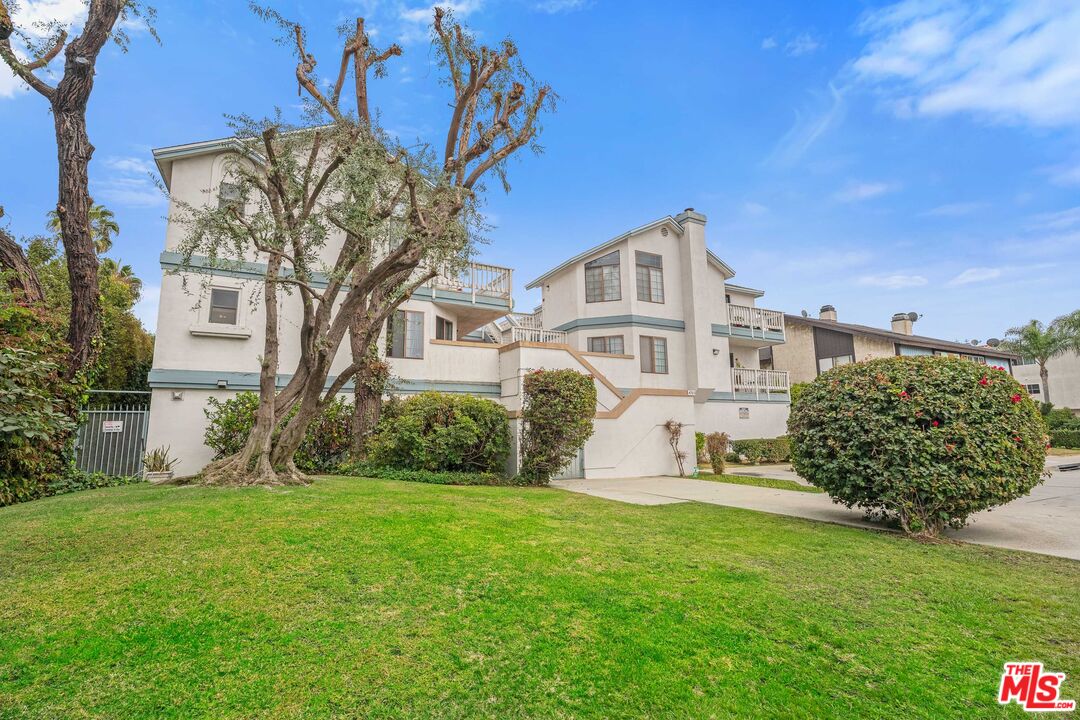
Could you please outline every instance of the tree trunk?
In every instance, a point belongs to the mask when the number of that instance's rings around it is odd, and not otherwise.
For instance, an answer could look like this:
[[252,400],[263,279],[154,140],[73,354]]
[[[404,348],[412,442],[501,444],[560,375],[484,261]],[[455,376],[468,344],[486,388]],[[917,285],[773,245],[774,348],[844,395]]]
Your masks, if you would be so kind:
[[383,399],[389,373],[387,365],[379,359],[375,339],[377,332],[371,333],[370,320],[366,315],[357,314],[350,328],[350,343],[353,362],[360,365],[354,377],[354,405],[351,429],[350,452],[355,459],[362,455],[366,439],[373,431],[380,418]]
[[359,384],[360,379],[365,374],[362,370],[357,373],[357,384],[354,391],[354,405],[352,423],[351,452],[354,457],[359,457],[363,454],[365,442],[368,437],[374,430],[380,418],[383,400],[382,393],[377,392],[365,385]]
[[85,100],[72,110],[54,105],[54,115],[59,167],[59,181],[57,209],[70,280],[71,304],[68,338],[71,353],[67,374],[69,380],[91,365],[97,353],[95,341],[100,334],[101,326],[97,251],[90,231],[89,214],[91,200],[88,187],[88,166],[94,150],[86,131]]
[[1043,400],[1047,403],[1052,403],[1051,398],[1048,377],[1048,371],[1044,363],[1040,363],[1039,373],[1042,386]]
[[[12,271],[7,284],[16,295],[21,294],[23,301],[28,304],[35,304],[43,302],[44,294],[37,274],[26,258],[21,248],[10,234],[0,228],[0,269],[6,269]],[[0,207],[0,218],[4,213]]]

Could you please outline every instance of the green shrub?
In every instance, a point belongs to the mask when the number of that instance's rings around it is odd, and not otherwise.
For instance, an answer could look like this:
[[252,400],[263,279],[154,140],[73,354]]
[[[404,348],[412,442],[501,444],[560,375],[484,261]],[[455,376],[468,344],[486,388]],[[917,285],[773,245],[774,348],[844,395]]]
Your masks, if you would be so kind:
[[725,470],[725,458],[728,452],[729,441],[729,437],[726,433],[712,432],[707,437],[707,449],[710,462],[713,472],[718,475],[723,474]]
[[1026,495],[1043,477],[1046,437],[1038,409],[1023,388],[1008,373],[954,357],[892,357],[842,366],[818,376],[792,409],[788,425],[796,471],[848,507],[861,506],[871,515],[896,518],[906,532],[934,535],[946,526],[961,527],[971,514]]
[[[311,424],[294,458],[297,467],[304,472],[324,472],[333,468],[343,460],[349,448],[352,406],[343,397],[336,397]],[[254,392],[241,392],[225,400],[212,397],[208,399],[208,407],[204,409],[208,422],[204,435],[204,443],[216,452],[215,459],[223,458],[241,451],[254,424],[260,396]],[[281,422],[282,426],[294,413],[290,412]]]
[[86,473],[74,471],[50,483],[47,490],[47,495],[57,495],[86,490],[130,485],[145,482],[141,476],[113,476],[102,473]]
[[789,390],[789,395],[791,404],[794,405],[798,400],[810,383],[803,382],[805,383],[798,383],[792,384]]
[[1064,429],[1050,431],[1050,445],[1057,448],[1080,449],[1080,429],[1072,430]]
[[526,375],[523,382],[524,398],[521,419],[521,475],[528,483],[541,485],[549,483],[550,478],[574,458],[593,432],[593,419],[596,409],[597,395],[593,377],[568,369],[558,370],[537,370]]
[[708,457],[706,451],[706,435],[702,432],[695,432],[695,456],[698,464],[704,463],[708,461]]
[[731,441],[732,450],[736,456],[744,457],[750,462],[756,464],[763,462],[772,463],[788,462],[791,457],[791,446],[787,436],[781,436],[776,438],[766,438],[735,440]]
[[505,408],[494,401],[471,396],[433,392],[424,392],[406,399],[384,413],[368,443],[368,459],[373,465],[416,470],[479,472],[498,472],[502,470],[510,450],[509,425]]
[[513,480],[506,478],[503,474],[491,472],[434,471],[374,466],[368,463],[345,463],[336,470],[338,474],[352,476],[421,483],[444,485],[479,486],[503,486],[515,484]]

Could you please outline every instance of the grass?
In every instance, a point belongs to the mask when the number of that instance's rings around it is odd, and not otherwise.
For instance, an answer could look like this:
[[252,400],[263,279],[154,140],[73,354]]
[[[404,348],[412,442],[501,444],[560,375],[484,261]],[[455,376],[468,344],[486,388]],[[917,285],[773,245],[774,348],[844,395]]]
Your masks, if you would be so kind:
[[755,476],[731,475],[727,474],[717,475],[712,472],[699,472],[699,479],[727,483],[753,486],[813,493],[823,493],[821,489],[792,480],[759,477]]
[[1061,448],[1055,447],[1047,448],[1047,454],[1053,456],[1063,456],[1080,455],[1080,449]]
[[918,543],[886,534],[708,505],[633,506],[555,490],[439,486],[337,477],[287,491],[132,486],[84,492],[0,509],[0,717],[7,718],[717,718],[1024,717],[1016,706],[1000,708],[994,700],[1002,663],[1034,658],[1067,675],[1063,696],[1080,699],[1080,562],[976,546]]

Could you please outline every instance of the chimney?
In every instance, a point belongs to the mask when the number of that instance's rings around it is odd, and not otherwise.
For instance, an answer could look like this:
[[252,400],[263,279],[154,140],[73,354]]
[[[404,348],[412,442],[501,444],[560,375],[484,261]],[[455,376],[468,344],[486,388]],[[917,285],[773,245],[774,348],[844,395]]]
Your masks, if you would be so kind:
[[918,314],[914,313],[895,313],[891,320],[891,328],[893,332],[911,336],[913,333],[913,323]]
[[837,322],[837,313],[835,307],[831,305],[822,305],[819,311],[819,319],[832,322]]

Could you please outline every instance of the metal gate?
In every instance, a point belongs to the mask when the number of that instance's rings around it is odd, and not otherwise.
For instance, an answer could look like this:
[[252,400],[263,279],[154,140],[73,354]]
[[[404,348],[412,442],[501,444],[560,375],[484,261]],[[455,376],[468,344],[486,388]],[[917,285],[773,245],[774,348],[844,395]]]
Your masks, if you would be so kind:
[[76,465],[79,470],[90,473],[102,473],[115,476],[136,476],[142,474],[149,410],[145,405],[111,405],[84,410],[83,418],[78,431],[76,445]]
[[585,477],[584,460],[584,447],[581,447],[574,458],[555,475],[551,478],[554,480],[575,479],[582,479]]

